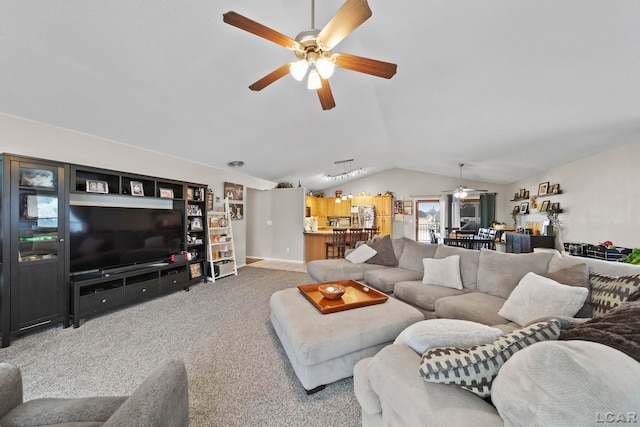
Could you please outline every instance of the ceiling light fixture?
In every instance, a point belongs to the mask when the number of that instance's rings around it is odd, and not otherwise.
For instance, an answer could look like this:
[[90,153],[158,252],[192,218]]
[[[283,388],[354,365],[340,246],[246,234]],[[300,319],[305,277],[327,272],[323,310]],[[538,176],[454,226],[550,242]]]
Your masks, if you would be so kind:
[[[334,181],[348,179],[355,176],[366,173],[366,169],[362,168],[352,169],[350,167],[349,171],[345,170],[341,173],[333,174],[329,174],[325,175],[325,180],[329,181],[333,180]],[[355,159],[346,159],[348,160],[335,161],[334,164],[338,165],[341,164],[352,163]]]
[[244,166],[245,162],[244,161],[236,160],[234,161],[229,161],[227,164],[227,166],[234,168],[238,168]]

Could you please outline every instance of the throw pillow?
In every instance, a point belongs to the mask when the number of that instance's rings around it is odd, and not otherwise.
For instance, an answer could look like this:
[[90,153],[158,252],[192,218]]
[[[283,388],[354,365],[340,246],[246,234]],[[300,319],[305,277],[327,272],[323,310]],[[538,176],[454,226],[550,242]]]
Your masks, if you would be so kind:
[[355,264],[364,263],[372,257],[376,255],[377,251],[366,244],[363,244],[348,254],[345,259]]
[[377,254],[365,262],[372,264],[375,264],[389,266],[395,266],[399,263],[395,255],[390,235],[386,235],[381,238],[369,244],[369,246],[377,251]]
[[638,388],[637,378],[640,378],[640,363],[609,347],[590,342],[547,341],[529,347],[513,356],[501,369],[492,386],[491,400],[506,426],[638,426],[616,416],[628,417],[628,413],[640,407],[640,393],[635,392]]
[[442,259],[428,258],[423,258],[424,273],[422,282],[425,284],[447,287],[462,290],[463,288],[460,270],[460,255],[452,255]]
[[496,339],[493,343],[476,346],[470,348],[440,347],[428,350],[423,355],[419,371],[426,381],[459,386],[483,398],[490,396],[492,383],[501,367],[512,355],[526,347],[538,342],[557,339],[560,332],[560,323],[554,319],[549,321],[542,322],[514,331]]
[[592,319],[584,323],[568,327],[561,332],[559,340],[577,340],[590,341],[606,345],[622,352],[640,362],[640,301],[628,301],[622,303],[614,309],[606,313],[601,317]]
[[500,316],[521,325],[526,325],[537,319],[550,316],[573,317],[582,307],[588,296],[588,288],[571,286],[561,284],[551,279],[530,272],[524,276],[498,312]]
[[[580,263],[553,272],[541,274],[544,277],[546,277],[565,285],[584,287],[588,289],[590,288],[589,281],[589,266],[585,263]],[[591,318],[592,314],[592,309],[589,303],[589,297],[580,310],[575,315],[575,317],[582,318]]]
[[403,344],[408,346],[421,355],[430,348],[448,346],[465,348],[492,342],[504,333],[499,329],[471,321],[454,319],[430,319],[417,322],[404,329],[396,339],[394,344]]
[[593,318],[601,317],[609,311],[628,299],[631,294],[640,290],[640,274],[617,277],[613,277],[596,273],[590,273],[591,297],[591,305],[593,309]]

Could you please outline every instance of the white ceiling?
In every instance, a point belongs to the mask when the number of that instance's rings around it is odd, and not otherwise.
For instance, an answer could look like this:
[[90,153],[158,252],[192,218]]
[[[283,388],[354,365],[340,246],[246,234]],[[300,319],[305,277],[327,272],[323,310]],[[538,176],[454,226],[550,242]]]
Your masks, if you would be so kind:
[[[353,167],[366,167],[369,173],[398,168],[458,177],[458,162],[466,163],[463,178],[494,183],[508,183],[601,151],[640,140],[640,1],[636,0],[368,0],[373,16],[333,50],[398,63],[398,73],[390,81],[338,68],[331,81],[337,108],[322,112],[317,95],[288,75],[260,92],[251,92],[247,86],[294,58],[291,51],[222,22],[222,13],[233,10],[291,37],[310,26],[311,0],[0,0],[0,111],[226,169],[228,160],[245,160],[246,166],[238,172],[277,182],[299,182],[310,190],[331,187],[321,179],[324,174],[344,171],[335,161],[354,158]],[[322,28],[344,1],[316,0],[316,27]]]

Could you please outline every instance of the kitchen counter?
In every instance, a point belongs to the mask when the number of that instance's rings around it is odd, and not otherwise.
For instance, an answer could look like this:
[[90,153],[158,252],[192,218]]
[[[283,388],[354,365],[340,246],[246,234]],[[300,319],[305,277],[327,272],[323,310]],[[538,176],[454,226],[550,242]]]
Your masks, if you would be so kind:
[[322,230],[324,231],[308,232],[304,232],[305,248],[305,262],[320,259],[325,259],[326,255],[326,242],[332,240],[333,233],[332,230]]

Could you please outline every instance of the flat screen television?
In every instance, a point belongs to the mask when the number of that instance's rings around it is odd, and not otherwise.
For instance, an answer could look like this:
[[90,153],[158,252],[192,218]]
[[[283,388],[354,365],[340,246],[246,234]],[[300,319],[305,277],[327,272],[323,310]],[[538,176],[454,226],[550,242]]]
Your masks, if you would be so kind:
[[70,210],[69,236],[70,240],[70,273],[75,274],[92,271],[102,272],[128,266],[166,261],[170,256],[183,250],[184,229],[183,224],[183,211],[172,209],[134,208],[103,206],[85,206],[71,205]]

